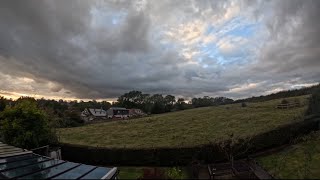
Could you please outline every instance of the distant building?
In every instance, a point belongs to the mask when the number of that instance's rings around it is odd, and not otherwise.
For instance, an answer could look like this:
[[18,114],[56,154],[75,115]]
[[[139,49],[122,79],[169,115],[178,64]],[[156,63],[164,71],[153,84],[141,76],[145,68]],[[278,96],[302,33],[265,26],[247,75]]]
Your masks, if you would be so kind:
[[86,108],[81,114],[81,118],[86,121],[91,121],[97,119],[105,119],[107,116],[107,112],[101,108],[102,109],[98,109]]
[[134,108],[130,109],[129,110],[129,116],[132,117],[137,117],[146,115],[146,113],[144,113],[141,109],[137,109]]
[[107,115],[109,119],[118,118],[125,119],[129,118],[129,110],[125,108],[119,107],[111,107],[111,108],[107,110]]

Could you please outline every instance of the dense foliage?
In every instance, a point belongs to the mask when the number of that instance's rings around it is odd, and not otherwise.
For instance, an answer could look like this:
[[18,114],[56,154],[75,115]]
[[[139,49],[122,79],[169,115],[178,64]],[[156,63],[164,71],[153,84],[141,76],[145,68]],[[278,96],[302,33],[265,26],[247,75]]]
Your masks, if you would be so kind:
[[54,143],[57,141],[57,138],[54,130],[50,124],[47,117],[45,112],[37,107],[37,105],[34,100],[30,99],[19,99],[13,107],[7,106],[4,110],[0,115],[0,134],[1,138],[4,142],[18,147],[25,148],[29,149],[37,147]]
[[164,96],[161,94],[152,94],[154,95],[146,94],[141,93],[143,92],[137,91],[131,91],[129,92],[124,94],[119,97],[114,105],[123,107],[128,108],[137,108],[141,109],[145,112],[153,114],[157,114],[167,112],[186,109],[190,108],[187,104],[183,98],[179,98],[176,102],[175,96],[171,95],[168,95]]
[[217,97],[215,98],[207,96],[202,97],[204,98],[193,98],[192,101],[192,105],[195,107],[203,107],[219,105],[229,104],[233,102],[233,100],[225,97]]

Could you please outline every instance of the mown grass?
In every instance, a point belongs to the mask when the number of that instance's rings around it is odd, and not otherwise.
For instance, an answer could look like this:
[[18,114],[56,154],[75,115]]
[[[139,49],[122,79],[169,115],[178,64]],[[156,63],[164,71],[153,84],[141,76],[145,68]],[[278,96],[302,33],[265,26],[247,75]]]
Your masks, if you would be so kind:
[[[173,147],[191,147],[224,140],[232,133],[236,137],[243,138],[265,132],[280,126],[302,120],[306,107],[308,95],[299,97],[304,107],[283,110],[274,108],[283,99],[279,99],[258,103],[247,103],[248,107],[241,107],[241,104],[236,104],[213,107],[198,108],[194,109],[163,114],[137,119],[123,121],[111,122],[92,124],[74,128],[63,128],[58,130],[61,142],[73,144],[114,148],[135,148],[139,149],[144,148]],[[292,101],[294,98],[287,98]]]
[[304,137],[305,141],[301,143],[296,144],[287,149],[277,153],[267,156],[258,158],[258,162],[275,177],[281,179],[320,179],[320,132],[318,132]]

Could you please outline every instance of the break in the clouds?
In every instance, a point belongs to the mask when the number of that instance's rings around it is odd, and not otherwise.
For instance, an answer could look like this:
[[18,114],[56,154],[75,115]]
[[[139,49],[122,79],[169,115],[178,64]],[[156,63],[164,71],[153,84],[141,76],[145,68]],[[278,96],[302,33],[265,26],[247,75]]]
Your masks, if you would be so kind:
[[146,1],[121,0],[97,1],[88,0],[72,1],[5,0],[0,2],[0,95],[12,96],[33,95],[50,98],[106,99],[116,97],[130,90],[138,90],[148,93],[158,93],[189,97],[208,95],[213,96],[222,95],[237,98],[269,93],[285,89],[307,86],[318,82],[320,78],[320,25],[318,18],[320,14],[320,0],[287,0],[275,1],[254,0],[232,1],[178,0]]

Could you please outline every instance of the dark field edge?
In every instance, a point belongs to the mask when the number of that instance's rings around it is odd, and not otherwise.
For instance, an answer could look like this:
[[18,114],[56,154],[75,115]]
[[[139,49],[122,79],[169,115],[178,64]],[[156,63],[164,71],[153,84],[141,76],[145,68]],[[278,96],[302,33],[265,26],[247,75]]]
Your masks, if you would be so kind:
[[[170,148],[140,149],[118,148],[93,147],[89,146],[61,143],[57,145],[60,146],[62,151],[62,158],[66,160],[82,163],[100,165],[111,166],[183,166],[201,163],[217,163],[226,161],[225,153],[219,148],[219,144],[214,143],[192,147]],[[237,152],[233,154],[242,154],[236,158],[245,158],[253,154],[259,153],[291,143],[296,138],[314,131],[319,130],[320,124],[320,116],[311,116],[306,118],[302,121],[281,126],[267,132],[259,134],[247,140],[240,140],[236,146]],[[244,142],[250,142],[248,143],[242,143]],[[250,144],[248,145],[242,145],[244,144]]]

